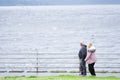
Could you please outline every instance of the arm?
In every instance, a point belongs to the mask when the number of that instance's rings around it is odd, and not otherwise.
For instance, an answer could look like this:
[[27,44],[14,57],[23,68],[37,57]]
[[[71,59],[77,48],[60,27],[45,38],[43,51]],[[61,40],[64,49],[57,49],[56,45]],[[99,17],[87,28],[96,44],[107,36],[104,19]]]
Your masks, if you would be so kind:
[[87,61],[92,53],[90,52],[88,52],[86,57],[85,60],[86,61]]
[[78,56],[79,56],[79,59],[83,58],[82,57],[82,53],[80,49]]

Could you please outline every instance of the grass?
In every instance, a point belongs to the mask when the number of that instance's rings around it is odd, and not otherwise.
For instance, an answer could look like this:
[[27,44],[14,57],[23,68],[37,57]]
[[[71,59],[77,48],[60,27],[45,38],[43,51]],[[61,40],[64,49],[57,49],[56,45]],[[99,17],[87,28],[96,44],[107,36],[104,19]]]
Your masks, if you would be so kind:
[[120,80],[120,78],[114,77],[115,76],[105,77],[94,77],[90,76],[84,77],[80,76],[66,75],[62,75],[60,76],[27,76],[29,77],[25,76],[20,76],[10,77],[6,77],[0,78],[0,80]]

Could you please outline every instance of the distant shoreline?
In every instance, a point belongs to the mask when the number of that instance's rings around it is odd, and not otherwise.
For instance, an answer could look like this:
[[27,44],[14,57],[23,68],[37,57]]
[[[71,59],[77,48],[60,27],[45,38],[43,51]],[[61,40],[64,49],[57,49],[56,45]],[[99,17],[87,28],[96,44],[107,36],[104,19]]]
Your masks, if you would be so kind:
[[74,5],[63,5],[65,4],[59,5],[54,4],[52,5],[21,5],[17,4],[19,5],[0,5],[0,7],[9,6],[97,6],[95,5],[100,6],[98,5],[102,6],[101,5],[105,6],[114,5],[112,6],[120,5],[120,4],[86,4]]
[[48,6],[53,7],[55,6],[60,7],[72,7],[70,6],[76,7],[80,6],[80,7],[93,6],[120,6],[120,4],[106,4],[108,5],[100,4],[92,4],[94,5],[88,4],[90,5],[15,5],[7,6],[9,5],[4,6],[0,6],[1,8],[4,7],[50,7]]

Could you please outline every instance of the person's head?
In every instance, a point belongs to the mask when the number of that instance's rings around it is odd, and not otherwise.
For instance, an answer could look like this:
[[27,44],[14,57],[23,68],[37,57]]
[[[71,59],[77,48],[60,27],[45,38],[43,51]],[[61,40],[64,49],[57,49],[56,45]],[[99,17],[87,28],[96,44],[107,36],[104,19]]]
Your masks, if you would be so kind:
[[82,42],[80,42],[80,46],[86,45]]
[[89,43],[87,45],[89,49],[92,45],[92,43]]

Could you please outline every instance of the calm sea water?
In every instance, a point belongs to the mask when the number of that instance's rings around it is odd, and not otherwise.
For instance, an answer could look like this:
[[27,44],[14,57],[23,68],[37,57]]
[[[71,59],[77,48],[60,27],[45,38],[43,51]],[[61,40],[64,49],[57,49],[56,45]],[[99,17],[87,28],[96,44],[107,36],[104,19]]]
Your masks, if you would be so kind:
[[[84,41],[85,43],[90,42],[92,42],[95,46],[97,50],[96,54],[97,56],[97,62],[95,66],[97,72],[98,71],[116,72],[120,72],[120,67],[119,69],[120,63],[120,57],[119,59],[120,51],[120,5],[84,5],[80,6],[8,6],[0,7],[0,61],[0,67],[4,67],[0,69],[1,70],[12,71],[16,70],[20,70],[27,71],[36,70],[35,66],[40,67],[39,70],[43,70],[47,71],[52,70],[67,70],[65,71],[74,70],[78,70],[79,63],[78,56],[78,52],[80,47],[79,44],[80,41]],[[36,56],[36,52],[43,53],[45,54],[43,55],[37,55]],[[1,74],[1,76],[6,76],[6,75],[10,76],[11,74],[12,73],[8,74],[4,73],[6,74]],[[35,53],[34,55],[28,53]],[[15,72],[14,76],[19,74],[17,74]],[[37,57],[38,58],[40,59],[36,61]],[[40,63],[37,66],[36,63]],[[20,69],[16,67],[21,67]],[[59,67],[64,67],[60,69]],[[50,67],[54,67],[55,68],[50,68]],[[69,68],[69,67],[73,67],[74,68]],[[17,53],[21,53],[20,55]],[[52,54],[47,54],[50,53]],[[42,74],[45,75],[47,74]],[[112,74],[107,74],[110,75]]]
[[80,47],[79,46],[79,42],[82,41],[86,42],[91,42],[96,46],[97,50],[97,52],[110,52],[119,53],[120,51],[120,5],[87,5],[83,6],[8,6],[0,7],[0,52],[4,53],[5,52],[35,52],[37,48],[38,52],[64,52],[77,53]]

